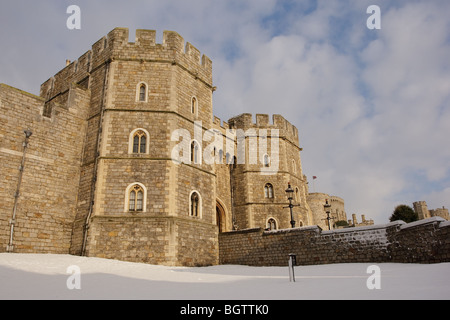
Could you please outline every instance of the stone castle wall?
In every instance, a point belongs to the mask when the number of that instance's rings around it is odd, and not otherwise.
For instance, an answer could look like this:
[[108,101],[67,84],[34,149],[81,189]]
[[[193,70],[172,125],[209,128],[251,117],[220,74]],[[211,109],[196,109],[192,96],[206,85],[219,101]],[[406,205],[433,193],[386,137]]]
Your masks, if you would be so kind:
[[219,235],[220,253],[220,263],[259,266],[285,266],[288,262],[288,254],[296,254],[297,265],[306,265],[340,263],[376,263],[387,262],[410,263],[434,263],[450,261],[450,223],[441,218],[432,218],[407,224],[402,221],[393,222],[386,225],[380,225],[325,231],[316,226],[272,231],[264,231],[260,228],[224,233]]
[[142,215],[133,217],[127,216],[94,216],[90,236],[95,240],[95,245],[89,246],[87,255],[118,260],[177,266],[195,266],[214,265],[218,264],[218,250],[217,227],[210,224],[192,220],[187,217],[171,217],[156,215]]
[[80,166],[86,127],[85,121],[88,110],[89,92],[76,85],[71,85],[67,94],[68,98],[63,105],[55,103],[48,117],[44,116],[45,100],[17,89],[1,84],[0,89],[0,162],[1,166],[0,177],[0,253],[6,250],[10,235],[10,223],[13,211],[16,189],[19,184],[19,169],[23,155],[24,130],[29,130],[33,133],[29,139],[17,203],[16,218],[14,222],[13,242],[14,252],[35,253],[68,253],[70,247],[73,221],[75,217],[78,186],[80,179]]

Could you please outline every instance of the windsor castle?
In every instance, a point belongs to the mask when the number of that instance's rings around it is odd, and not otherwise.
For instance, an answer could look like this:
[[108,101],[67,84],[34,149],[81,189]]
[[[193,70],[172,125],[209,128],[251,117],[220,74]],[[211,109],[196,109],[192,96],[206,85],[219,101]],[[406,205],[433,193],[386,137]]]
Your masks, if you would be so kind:
[[218,263],[219,233],[253,228],[286,229],[291,227],[286,189],[291,190],[295,227],[319,225],[323,229],[328,229],[324,204],[330,202],[329,216],[336,221],[347,221],[343,199],[320,193],[309,193],[307,179],[302,170],[298,129],[280,115],[273,116],[244,114],[222,121],[213,115],[212,100],[216,88],[212,82],[212,61],[175,32],[164,31],[162,44],[156,43],[156,33],[152,30],[137,30],[135,43],[129,43],[128,29],[116,28],[94,44],[91,49],[42,84],[39,97],[1,83],[0,88],[0,202],[0,252],[73,254],[168,265],[213,265]]

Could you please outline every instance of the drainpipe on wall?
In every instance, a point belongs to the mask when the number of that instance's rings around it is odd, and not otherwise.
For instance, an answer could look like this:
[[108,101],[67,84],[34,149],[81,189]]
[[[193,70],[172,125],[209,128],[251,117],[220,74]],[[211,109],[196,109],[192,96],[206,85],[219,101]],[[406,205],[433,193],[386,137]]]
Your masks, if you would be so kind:
[[234,178],[233,180],[234,174],[234,166],[237,164],[235,163],[236,159],[234,157],[233,160],[234,160],[232,164],[231,163],[229,168],[230,182],[230,187],[231,203],[232,223],[232,230],[237,230],[236,220],[235,215],[235,211],[234,206],[235,208],[234,199]]
[[17,187],[16,191],[14,195],[14,203],[12,217],[10,220],[10,239],[6,249],[7,252],[13,252],[14,250],[13,240],[14,230],[18,200],[20,195],[20,187],[21,185],[24,168],[26,152],[28,145],[29,138],[31,137],[32,133],[30,130],[25,130],[24,129],[25,139],[23,143],[23,154],[21,164],[19,168],[19,174]]

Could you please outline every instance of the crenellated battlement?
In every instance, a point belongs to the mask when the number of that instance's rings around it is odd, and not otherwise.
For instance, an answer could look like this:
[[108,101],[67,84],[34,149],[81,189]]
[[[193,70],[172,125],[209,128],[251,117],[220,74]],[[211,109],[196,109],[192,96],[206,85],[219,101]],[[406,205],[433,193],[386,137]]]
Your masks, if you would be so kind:
[[136,30],[135,35],[135,42],[129,42],[129,28],[115,28],[106,35],[94,43],[91,49],[86,52],[75,61],[66,61],[66,66],[56,74],[41,85],[41,97],[48,98],[47,96],[50,89],[54,92],[61,92],[67,89],[71,82],[78,82],[87,77],[94,71],[108,61],[132,61],[169,63],[173,65],[178,65],[192,74],[195,78],[200,80],[212,87],[212,62],[210,58],[205,55],[201,55],[200,51],[189,42],[185,42],[184,38],[174,31],[163,31],[163,40],[161,44],[156,42],[156,31],[140,29]]
[[330,199],[331,202],[344,203],[344,199],[340,198],[342,197],[335,196],[331,196]]
[[221,119],[216,116],[214,116],[212,121],[213,129],[217,130],[219,132],[224,136],[226,136],[226,132],[230,129],[230,127],[228,123],[224,121],[222,123]]
[[229,119],[228,124],[231,129],[241,129],[245,130],[253,128],[256,129],[279,129],[279,135],[285,137],[298,146],[298,129],[288,121],[281,115],[275,114],[272,117],[272,124],[269,120],[270,118],[268,114],[256,114],[256,120],[254,123],[252,114],[248,113],[245,113]]
[[148,52],[159,49],[160,58],[163,59],[174,58],[184,58],[188,61],[195,63],[205,68],[205,71],[212,72],[212,61],[205,55],[201,55],[200,51],[194,46],[188,42],[185,44],[184,38],[174,31],[163,31],[163,40],[162,44],[156,43],[156,31],[152,30],[140,29],[136,30],[136,35],[135,42],[128,42],[129,36],[129,32],[128,28],[115,28],[104,38],[100,40],[100,42],[106,40],[108,45],[113,48],[113,53],[120,55],[120,49],[133,50],[133,57],[137,59],[143,59],[150,58],[154,52]]
[[294,133],[298,132],[296,127],[294,126],[282,116],[278,114],[272,114],[272,123],[270,123],[270,116],[267,114],[256,114],[256,122],[253,121],[253,115],[249,113],[245,113],[231,118],[229,121],[231,127],[242,128],[271,128],[283,130],[290,130]]
[[219,131],[224,135],[226,135],[226,130],[241,129],[245,131],[249,129],[279,129],[279,135],[287,138],[293,142],[298,146],[298,129],[288,121],[281,115],[275,114],[272,117],[272,124],[270,121],[270,116],[267,114],[256,114],[256,122],[253,121],[253,115],[249,113],[245,113],[234,117],[228,120],[228,122],[222,121],[219,117],[214,116],[213,121],[213,128]]

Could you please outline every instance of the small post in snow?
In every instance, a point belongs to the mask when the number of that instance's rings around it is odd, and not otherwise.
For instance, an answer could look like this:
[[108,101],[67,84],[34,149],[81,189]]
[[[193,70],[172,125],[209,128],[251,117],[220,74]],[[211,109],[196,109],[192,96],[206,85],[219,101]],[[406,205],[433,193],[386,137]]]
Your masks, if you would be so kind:
[[296,264],[296,255],[292,253],[290,254],[289,255],[289,263],[288,261],[289,269],[289,274],[290,282],[295,282],[295,277],[294,268]]

